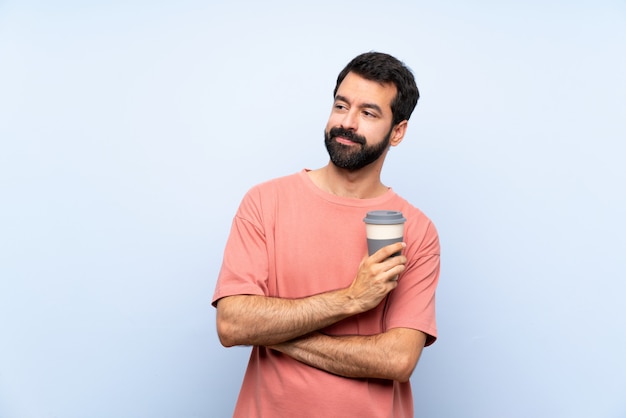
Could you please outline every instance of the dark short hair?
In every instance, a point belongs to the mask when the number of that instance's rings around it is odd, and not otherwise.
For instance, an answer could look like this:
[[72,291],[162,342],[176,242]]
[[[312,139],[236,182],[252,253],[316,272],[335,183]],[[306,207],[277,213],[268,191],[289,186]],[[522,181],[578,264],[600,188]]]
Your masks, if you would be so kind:
[[337,81],[333,94],[335,96],[340,85],[348,73],[352,72],[368,80],[375,81],[381,83],[392,83],[396,86],[397,92],[396,96],[392,102],[391,107],[393,118],[393,125],[410,118],[419,98],[419,92],[413,75],[411,71],[405,64],[394,57],[388,54],[376,52],[368,52],[359,55],[349,62],[339,75]]

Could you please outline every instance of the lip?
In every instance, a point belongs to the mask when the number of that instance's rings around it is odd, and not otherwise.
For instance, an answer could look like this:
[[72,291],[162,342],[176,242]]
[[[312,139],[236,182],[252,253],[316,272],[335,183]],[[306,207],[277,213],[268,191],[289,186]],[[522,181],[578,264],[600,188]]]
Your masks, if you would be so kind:
[[336,136],[335,139],[337,142],[346,145],[358,145],[358,143],[356,142],[341,136]]

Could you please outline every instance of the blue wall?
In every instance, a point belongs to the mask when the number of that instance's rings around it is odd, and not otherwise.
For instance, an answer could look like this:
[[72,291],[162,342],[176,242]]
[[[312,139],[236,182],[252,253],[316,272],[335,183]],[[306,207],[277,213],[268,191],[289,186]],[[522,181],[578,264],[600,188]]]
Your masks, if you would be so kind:
[[256,182],[327,163],[322,137],[337,73],[354,55],[371,49],[393,53],[414,69],[422,95],[404,142],[390,153],[382,179],[428,214],[439,227],[444,253],[438,300],[439,341],[425,351],[413,377],[416,408],[425,417],[626,417],[626,371],[625,244],[626,6],[622,1],[526,2],[386,2],[235,2],[225,5],[189,0],[179,2],[115,1],[99,5],[67,0],[58,2],[0,1],[0,418],[230,417],[250,349],[222,349],[215,335],[215,314],[210,302],[232,216],[244,192]]

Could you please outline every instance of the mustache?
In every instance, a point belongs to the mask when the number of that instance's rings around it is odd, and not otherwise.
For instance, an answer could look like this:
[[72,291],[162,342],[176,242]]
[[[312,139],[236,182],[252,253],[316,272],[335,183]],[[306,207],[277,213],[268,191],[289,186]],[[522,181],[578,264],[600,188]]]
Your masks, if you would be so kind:
[[329,135],[332,139],[333,138],[340,136],[362,145],[365,145],[367,141],[365,137],[357,134],[355,132],[339,127],[330,128]]

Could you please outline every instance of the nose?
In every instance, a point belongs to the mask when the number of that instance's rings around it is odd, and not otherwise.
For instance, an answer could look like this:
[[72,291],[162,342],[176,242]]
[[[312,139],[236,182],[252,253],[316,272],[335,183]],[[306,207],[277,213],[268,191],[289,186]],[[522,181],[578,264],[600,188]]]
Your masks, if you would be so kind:
[[358,113],[354,110],[351,109],[343,115],[343,118],[341,122],[341,127],[347,130],[349,130],[356,131],[358,127]]

